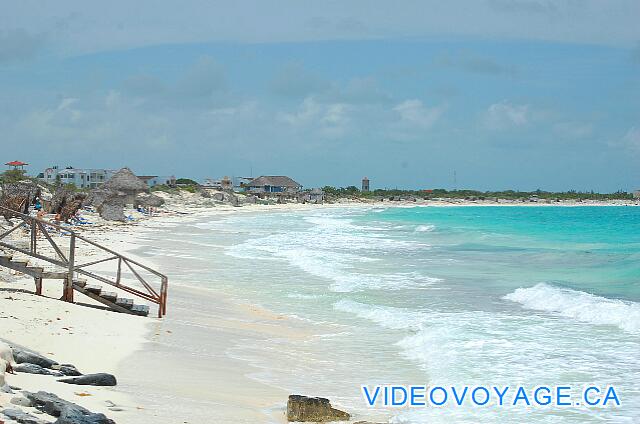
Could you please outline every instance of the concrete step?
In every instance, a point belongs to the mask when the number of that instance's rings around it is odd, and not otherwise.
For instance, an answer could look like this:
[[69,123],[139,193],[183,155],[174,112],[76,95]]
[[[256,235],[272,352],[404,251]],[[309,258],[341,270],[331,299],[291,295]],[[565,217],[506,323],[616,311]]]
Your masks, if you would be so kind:
[[73,284],[76,285],[77,285],[83,288],[87,285],[87,280],[85,279],[75,279],[74,281],[73,279]]
[[87,284],[86,286],[85,284],[84,290],[95,294],[100,295],[102,290],[102,287],[97,285],[91,285]]
[[131,309],[133,306],[133,299],[126,298],[122,298],[118,297],[114,303],[119,306],[129,309]]
[[115,303],[115,302],[117,299],[117,293],[113,292],[107,292],[103,291],[100,293],[100,297],[102,297],[102,298],[110,301]]
[[133,305],[131,309],[131,311],[137,315],[144,316],[148,316],[149,312],[149,306],[145,305]]
[[41,273],[44,271],[44,267],[32,266],[27,266],[26,268],[31,271],[35,273]]

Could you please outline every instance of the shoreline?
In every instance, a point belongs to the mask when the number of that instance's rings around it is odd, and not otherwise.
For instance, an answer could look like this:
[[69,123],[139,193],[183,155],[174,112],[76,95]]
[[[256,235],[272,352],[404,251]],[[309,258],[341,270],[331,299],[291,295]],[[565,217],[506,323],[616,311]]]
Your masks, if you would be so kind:
[[[262,370],[247,360],[230,356],[227,351],[236,341],[265,340],[284,331],[287,337],[303,339],[309,336],[311,324],[299,322],[252,303],[238,304],[227,292],[211,287],[197,287],[181,284],[179,275],[170,275],[168,319],[147,319],[69,304],[58,300],[62,284],[45,284],[44,298],[22,290],[33,292],[33,280],[29,277],[15,277],[3,271],[0,275],[0,301],[9,306],[0,312],[0,322],[11,319],[12,324],[1,329],[0,337],[64,362],[75,363],[82,372],[112,372],[119,378],[119,385],[114,388],[100,388],[63,385],[48,377],[23,374],[9,377],[10,383],[32,391],[43,390],[49,391],[96,412],[101,412],[120,423],[155,422],[196,422],[213,418],[246,422],[285,423],[284,412],[288,391],[254,378]],[[127,224],[102,223],[87,229],[86,237],[96,239],[99,235],[101,243],[143,263],[163,267],[153,256],[141,254],[137,251],[149,246],[144,237],[149,238],[157,226],[175,226],[205,218],[214,218],[239,213],[275,213],[296,210],[321,210],[325,208],[455,207],[484,206],[543,207],[629,206],[609,203],[545,204],[538,203],[484,204],[469,202],[464,204],[408,202],[344,202],[321,205],[301,204],[263,205],[236,207],[213,207],[183,206],[181,212],[168,210],[161,214]],[[203,299],[210,308],[199,313],[210,341],[215,339],[215,364],[207,363],[211,358],[200,360],[184,361],[173,341],[179,334],[197,335],[180,321],[179,302],[189,309]],[[197,411],[200,416],[175,415],[175,404],[152,387],[160,387],[165,395],[177,390],[182,399],[191,399],[182,411]],[[196,369],[207,375],[217,375],[216,383],[198,381]],[[109,410],[109,402],[116,404],[120,411]],[[0,404],[6,403],[7,396],[0,395]],[[313,396],[325,393],[305,393]],[[84,397],[77,393],[90,393]]]

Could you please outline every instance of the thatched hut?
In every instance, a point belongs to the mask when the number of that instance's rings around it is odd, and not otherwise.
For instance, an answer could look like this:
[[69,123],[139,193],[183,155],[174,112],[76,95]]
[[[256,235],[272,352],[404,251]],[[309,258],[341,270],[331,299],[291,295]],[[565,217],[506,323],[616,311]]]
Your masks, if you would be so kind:
[[136,206],[139,206],[147,208],[152,207],[159,207],[163,206],[165,202],[163,198],[152,194],[143,193],[136,196],[135,201]]
[[125,204],[134,206],[135,198],[138,194],[143,193],[148,191],[148,186],[133,173],[130,169],[125,167],[121,169],[116,173],[102,186],[107,190],[117,192],[125,193]]

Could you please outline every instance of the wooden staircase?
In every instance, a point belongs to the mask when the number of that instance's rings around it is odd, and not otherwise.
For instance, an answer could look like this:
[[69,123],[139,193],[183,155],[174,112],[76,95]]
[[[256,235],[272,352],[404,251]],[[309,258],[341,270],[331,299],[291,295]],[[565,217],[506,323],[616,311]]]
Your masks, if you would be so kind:
[[[37,295],[42,295],[42,285],[44,280],[64,280],[62,301],[73,302],[73,293],[78,292],[104,305],[113,311],[142,316],[149,316],[149,306],[145,304],[136,304],[132,298],[121,297],[120,293],[128,293],[145,301],[158,304],[158,318],[163,317],[166,313],[168,278],[159,272],[84,237],[69,228],[35,218],[0,205],[0,217],[19,218],[20,222],[12,228],[0,234],[0,266],[34,277]],[[81,242],[91,249],[88,254],[95,258],[101,254],[108,256],[78,265],[77,260],[81,250],[76,245]],[[118,265],[111,271],[92,269],[95,265],[114,261]],[[127,275],[142,286],[137,288],[123,282]],[[160,279],[160,286],[158,290],[146,280],[151,277]],[[93,284],[93,281],[112,286],[118,291],[106,291],[103,286]],[[49,232],[52,229],[63,235],[56,241]],[[59,246],[60,240],[70,243],[65,250]],[[48,251],[40,246],[41,241],[49,242]],[[88,284],[87,279],[78,278],[81,276],[91,279],[92,284]],[[127,268],[131,274],[124,274]]]
[[[149,305],[135,304],[133,299],[119,297],[116,292],[103,291],[103,287],[98,285],[88,285],[86,279],[73,279],[73,289],[100,303],[117,312],[125,313],[142,316],[149,316]],[[2,266],[33,277],[36,281],[36,290],[37,294],[41,294],[41,281],[44,279],[67,279],[67,273],[63,272],[45,271],[45,267],[30,266],[28,259],[13,259],[13,255],[4,254],[0,254],[0,266]]]

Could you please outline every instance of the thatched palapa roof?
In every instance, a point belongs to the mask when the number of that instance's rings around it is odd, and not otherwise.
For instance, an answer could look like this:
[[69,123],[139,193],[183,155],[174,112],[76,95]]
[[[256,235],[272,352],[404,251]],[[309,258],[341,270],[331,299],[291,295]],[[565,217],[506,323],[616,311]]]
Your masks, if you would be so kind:
[[256,187],[271,186],[278,187],[299,188],[303,186],[292,179],[286,176],[261,176],[250,181],[247,185],[250,187]]
[[111,190],[129,192],[140,192],[147,191],[148,186],[135,175],[130,169],[125,167],[121,169],[115,174],[104,184],[104,188]]

